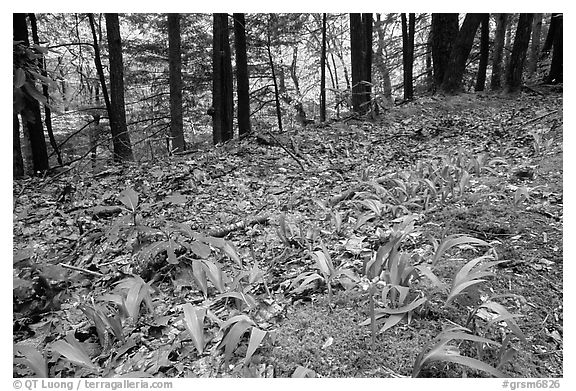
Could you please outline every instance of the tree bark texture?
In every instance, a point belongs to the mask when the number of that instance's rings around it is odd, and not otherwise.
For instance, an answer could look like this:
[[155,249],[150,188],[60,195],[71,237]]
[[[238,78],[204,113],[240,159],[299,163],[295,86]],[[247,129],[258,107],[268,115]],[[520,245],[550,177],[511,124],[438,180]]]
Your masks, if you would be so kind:
[[478,14],[468,13],[465,18],[450,53],[450,57],[447,64],[441,87],[441,90],[447,93],[454,93],[462,90],[462,79],[466,66],[466,62],[472,47],[476,32],[485,14]]
[[118,162],[133,160],[133,156],[129,134],[127,130],[124,91],[124,74],[119,19],[118,14],[113,13],[109,14],[105,14],[110,68],[110,92],[111,116],[110,120],[111,132],[113,140],[114,160]]
[[405,13],[401,13],[402,25],[403,53],[403,75],[404,97],[405,100],[413,100],[413,72],[414,50],[415,19],[415,14],[411,12],[408,16],[408,21]]
[[235,49],[236,55],[236,76],[237,82],[238,112],[238,121],[239,135],[242,136],[251,132],[250,115],[249,84],[249,77],[247,61],[247,43],[245,25],[246,27],[245,16],[242,12],[233,14],[234,22]]
[[554,33],[552,42],[553,52],[552,61],[551,65],[550,72],[545,81],[546,83],[551,84],[555,84],[563,82],[563,14],[553,14],[552,18],[553,18],[555,24],[554,29]]
[[530,39],[532,25],[534,14],[530,13],[523,13],[519,15],[519,17],[514,42],[509,62],[506,73],[506,91],[509,93],[513,93],[519,91],[522,81],[522,75]]
[[542,21],[543,13],[535,13],[534,16],[532,32],[531,44],[530,51],[530,56],[528,64],[528,77],[532,77],[537,69],[538,59],[540,54],[541,38],[542,25]]
[[458,25],[458,14],[456,13],[442,14],[433,12],[431,25],[432,33],[432,43],[431,41],[432,51],[434,83],[435,88],[437,88],[441,85],[445,75],[448,62],[454,41],[455,40],[459,30]]
[[486,78],[486,73],[489,55],[489,22],[490,16],[486,13],[481,23],[481,34],[480,57],[477,78],[475,87],[475,91],[484,91]]
[[232,139],[233,135],[233,89],[231,65],[231,53],[228,34],[228,15],[224,13],[217,13],[213,15],[213,106],[214,110],[213,119],[213,143],[217,144]]
[[496,14],[496,25],[492,63],[491,90],[495,91],[500,89],[502,85],[501,81],[502,79],[502,66],[507,22],[508,16],[506,13]]
[[322,18],[322,35],[321,62],[321,70],[320,83],[321,81],[320,90],[320,121],[325,123],[326,119],[326,91],[325,87],[326,67],[326,31],[327,17],[326,13],[323,13]]
[[372,45],[372,14],[358,14],[354,13],[350,15],[350,31],[351,53],[352,81],[352,103],[354,112],[361,114],[367,113],[370,109],[370,97]]
[[168,50],[169,68],[170,102],[170,112],[171,118],[170,129],[172,145],[172,152],[181,152],[186,150],[183,128],[182,85],[182,72],[180,22],[180,15],[176,13],[168,13],[168,34],[169,46]]

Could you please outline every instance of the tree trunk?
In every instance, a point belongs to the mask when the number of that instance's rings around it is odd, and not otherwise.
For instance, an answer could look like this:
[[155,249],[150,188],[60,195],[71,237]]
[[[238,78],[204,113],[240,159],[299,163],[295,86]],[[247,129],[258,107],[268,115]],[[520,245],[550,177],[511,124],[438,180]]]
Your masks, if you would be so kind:
[[[35,173],[43,173],[49,169],[48,157],[39,103],[37,100],[26,94],[24,98],[24,108],[22,112],[23,128],[28,131],[32,161],[32,168]],[[13,13],[13,39],[16,41],[22,41],[25,46],[30,47],[28,35],[28,30],[26,20],[26,14],[18,13]],[[35,81],[26,74],[26,82],[34,89]],[[13,145],[13,149],[20,146]]]
[[528,66],[528,77],[531,78],[534,74],[536,72],[538,60],[540,52],[541,35],[542,25],[542,20],[543,14],[537,12],[534,16],[531,44],[530,56]]
[[553,53],[551,66],[549,74],[545,80],[546,83],[550,84],[554,84],[563,82],[563,14],[553,14],[552,18],[555,22],[553,39],[552,41]]
[[168,33],[169,47],[168,51],[169,67],[170,103],[170,109],[171,119],[170,128],[172,145],[171,150],[174,152],[186,151],[186,147],[183,130],[182,84],[181,67],[182,69],[181,52],[180,17],[179,13],[168,13]]
[[501,89],[502,71],[502,64],[504,49],[507,19],[508,18],[506,13],[496,14],[496,28],[494,42],[494,47],[492,63],[491,90],[495,91]]
[[213,18],[213,105],[214,110],[213,121],[213,143],[217,144],[232,139],[233,135],[233,92],[231,64],[231,53],[228,34],[228,15],[224,13],[214,13]]
[[236,57],[236,72],[237,86],[238,108],[237,114],[238,120],[239,136],[243,136],[251,132],[250,115],[249,84],[249,78],[247,60],[247,46],[245,26],[245,16],[242,12],[233,14],[234,22],[235,47]]
[[432,40],[431,44],[432,48],[433,69],[434,79],[434,89],[440,87],[444,78],[453,43],[458,33],[458,13],[443,14],[433,13],[432,16],[431,28],[432,32]]
[[520,14],[510,60],[506,73],[506,89],[508,93],[513,93],[519,91],[522,81],[522,74],[529,43],[532,24],[534,14],[530,13],[523,13]]
[[486,78],[486,73],[489,55],[489,22],[490,16],[486,13],[481,23],[481,37],[480,58],[477,77],[475,91],[484,91]]
[[352,78],[352,103],[354,112],[360,114],[364,114],[368,112],[370,108],[371,59],[372,18],[372,14],[356,14],[350,14],[350,34],[351,56]]
[[402,28],[403,50],[403,75],[404,97],[405,100],[413,100],[413,70],[414,48],[415,13],[410,13],[407,22],[406,13],[401,13]]
[[[51,110],[49,105],[50,99],[48,86],[46,83],[42,83],[42,88],[43,94],[46,99],[46,104],[44,104],[44,117],[46,128],[50,143],[56,155],[57,161],[59,165],[63,164],[60,151],[54,137],[51,118]],[[31,30],[34,43],[39,46],[40,44],[37,27],[37,21],[34,13],[30,13],[29,16],[31,24]],[[42,54],[42,58],[38,59],[38,66],[43,76],[47,77],[46,64],[45,56]]]
[[133,160],[133,156],[129,134],[127,129],[125,108],[124,91],[122,47],[118,14],[112,13],[110,14],[105,14],[107,37],[109,52],[110,76],[110,93],[111,115],[110,122],[114,153],[114,160],[120,162]]
[[462,90],[462,79],[466,66],[466,62],[469,54],[472,48],[473,43],[478,27],[486,14],[477,14],[467,13],[450,53],[450,57],[445,70],[444,78],[441,85],[441,90],[447,93],[454,93]]
[[556,27],[558,23],[558,15],[562,15],[557,13],[552,13],[551,15],[550,22],[548,30],[544,44],[542,50],[543,52],[547,52],[551,50],[552,50],[553,42],[555,34]]
[[24,174],[24,164],[22,156],[21,146],[20,141],[20,125],[19,121],[18,114],[14,113],[13,116],[13,177],[16,178],[22,177]]
[[326,13],[323,13],[322,18],[322,39],[321,58],[320,63],[321,61],[320,92],[320,122],[326,122],[326,91],[325,87],[326,59],[326,20],[327,16]]
[[375,25],[378,37],[378,41],[376,53],[374,61],[377,68],[380,73],[382,85],[382,94],[385,102],[385,106],[388,107],[393,105],[391,81],[386,59],[384,54],[385,40],[385,33],[383,27],[383,23],[380,18],[380,14],[377,14],[376,18],[377,17]]

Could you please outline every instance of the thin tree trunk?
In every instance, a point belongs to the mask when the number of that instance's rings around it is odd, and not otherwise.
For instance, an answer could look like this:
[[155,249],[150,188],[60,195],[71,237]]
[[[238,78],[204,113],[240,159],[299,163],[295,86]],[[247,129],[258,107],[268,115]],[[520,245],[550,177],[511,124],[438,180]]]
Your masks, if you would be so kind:
[[486,73],[489,55],[489,14],[486,14],[483,19],[481,23],[481,37],[480,58],[476,83],[475,91],[484,91],[486,78]]
[[249,78],[247,60],[247,47],[245,25],[245,15],[242,13],[233,13],[234,23],[236,62],[237,95],[238,97],[238,120],[239,136],[245,135],[251,132],[250,115],[249,84]]
[[407,20],[406,14],[402,12],[401,17],[402,28],[403,48],[403,72],[404,100],[413,100],[413,70],[414,48],[415,13],[410,13]]
[[380,18],[380,14],[377,14],[375,26],[377,31],[378,41],[376,53],[374,61],[376,66],[380,73],[382,81],[382,93],[386,106],[390,106],[393,104],[391,83],[389,71],[384,53],[385,39],[385,33],[383,27],[382,28],[383,23]]
[[228,33],[228,15],[224,13],[217,13],[212,15],[214,20],[213,31],[213,106],[214,110],[213,121],[213,143],[216,144],[229,140],[233,137],[233,92],[231,62],[231,54]]
[[541,13],[534,14],[533,28],[531,42],[530,58],[528,64],[528,77],[531,78],[534,74],[536,72],[540,50],[541,39],[542,21],[543,14]]
[[110,120],[114,151],[114,160],[118,162],[133,160],[133,156],[129,134],[127,129],[126,118],[124,94],[124,89],[122,47],[118,14],[112,13],[110,14],[105,14],[107,37],[109,52],[110,74],[110,100],[112,112],[112,116]]
[[520,89],[522,81],[522,75],[526,56],[529,44],[533,18],[534,14],[530,13],[523,13],[520,14],[515,36],[514,43],[509,63],[506,74],[506,89],[508,93],[512,93],[516,92]]
[[[63,164],[61,154],[56,141],[54,137],[51,119],[51,110],[49,105],[50,101],[49,89],[47,84],[43,83],[42,86],[43,94],[46,99],[46,103],[44,106],[44,111],[45,115],[44,117],[46,128],[50,143],[56,155],[59,166]],[[36,15],[30,12],[29,17],[31,24],[31,29],[33,41],[36,45],[40,45],[38,33]],[[47,77],[46,62],[44,55],[42,55],[42,59],[38,59],[38,65],[43,76]]]
[[168,51],[169,67],[170,103],[170,111],[171,117],[170,128],[172,145],[171,152],[181,152],[186,150],[186,147],[183,130],[182,84],[182,79],[181,70],[182,66],[181,55],[180,15],[177,13],[168,13],[168,33],[169,47]]
[[502,64],[504,49],[506,29],[507,21],[508,17],[506,13],[500,13],[496,15],[496,28],[494,42],[494,47],[492,63],[491,90],[495,91],[500,89],[502,85],[501,83],[502,77]]
[[282,116],[280,102],[279,94],[279,90],[276,75],[271,50],[271,44],[270,17],[268,21],[267,42],[267,50],[274,88],[275,96],[275,101],[277,118],[278,124],[279,132],[283,132],[282,121]]
[[327,16],[326,13],[323,13],[322,18],[322,36],[321,63],[321,67],[320,103],[320,122],[326,122],[326,91],[325,87],[326,59],[326,20]]

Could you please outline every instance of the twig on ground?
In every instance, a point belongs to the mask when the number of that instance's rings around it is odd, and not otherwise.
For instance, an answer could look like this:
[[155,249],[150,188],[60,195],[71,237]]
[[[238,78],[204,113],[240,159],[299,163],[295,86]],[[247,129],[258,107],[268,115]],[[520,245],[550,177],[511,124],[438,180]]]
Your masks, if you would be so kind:
[[96,272],[82,268],[75,266],[70,265],[62,263],[59,263],[59,265],[65,268],[81,272],[87,274],[93,275],[98,277],[102,277],[105,275],[104,274],[97,272]]
[[304,172],[305,170],[305,168],[299,159],[281,143],[280,142],[268,129],[267,132],[274,141],[292,157],[299,165]]

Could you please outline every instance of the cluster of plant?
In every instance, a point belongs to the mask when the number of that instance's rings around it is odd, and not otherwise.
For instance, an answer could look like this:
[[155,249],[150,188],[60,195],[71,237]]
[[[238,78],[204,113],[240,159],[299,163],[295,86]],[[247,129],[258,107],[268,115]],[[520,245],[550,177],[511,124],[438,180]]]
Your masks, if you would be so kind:
[[[410,322],[415,315],[423,316],[435,306],[459,307],[467,313],[462,325],[452,323],[424,347],[415,360],[412,374],[417,377],[424,367],[437,362],[452,362],[497,376],[503,376],[500,368],[513,357],[515,349],[512,345],[513,337],[525,342],[525,337],[514,320],[515,316],[496,300],[510,298],[512,295],[486,296],[481,289],[487,278],[494,275],[491,268],[501,262],[488,242],[464,235],[450,235],[439,240],[431,238],[433,250],[427,254],[417,249],[408,250],[414,238],[422,236],[422,230],[416,225],[419,215],[410,213],[410,209],[427,210],[434,199],[443,203],[450,198],[462,197],[473,175],[479,176],[485,171],[493,171],[492,165],[506,163],[498,158],[490,160],[486,154],[474,157],[462,151],[451,157],[441,157],[438,162],[418,163],[413,171],[401,173],[394,178],[385,178],[366,182],[371,191],[356,192],[352,203],[369,210],[360,213],[354,225],[355,231],[372,219],[377,225],[387,225],[390,214],[396,223],[387,230],[376,228],[377,241],[381,244],[364,263],[360,274],[353,269],[335,266],[329,252],[323,244],[310,243],[307,252],[310,259],[314,260],[314,271],[305,271],[293,279],[291,286],[294,291],[308,289],[315,280],[324,281],[330,300],[335,282],[345,287],[358,286],[368,293],[368,317],[360,326],[371,326],[372,344],[376,344],[377,335],[385,332],[404,320]],[[468,261],[447,282],[437,276],[439,264],[444,256],[453,248],[478,250],[478,246],[488,248],[486,254]],[[336,234],[343,232],[343,217],[338,211],[330,211]],[[496,365],[492,366],[482,359],[490,347],[498,348]],[[503,326],[500,330],[501,340],[489,339],[490,329],[497,326]],[[476,350],[476,358],[460,353]],[[283,233],[289,228],[280,228]],[[286,225],[282,219],[281,227]]]
[[[167,221],[162,228],[154,228],[142,224],[138,214],[140,196],[129,187],[121,193],[120,200],[128,214],[118,217],[107,233],[107,240],[113,243],[119,240],[125,244],[134,239],[138,244],[132,244],[136,259],[143,263],[156,259],[162,259],[165,266],[180,266],[189,268],[193,283],[204,296],[202,305],[182,304],[182,321],[199,356],[206,351],[208,329],[216,326],[219,331],[213,337],[222,336],[217,349],[224,349],[225,363],[229,362],[233,354],[239,348],[243,336],[249,331],[250,335],[243,363],[245,367],[250,364],[251,358],[269,332],[259,328],[253,318],[259,307],[258,299],[254,293],[262,285],[270,296],[263,272],[256,260],[252,266],[243,263],[233,245],[224,239],[202,235],[193,231],[186,225]],[[154,314],[155,304],[153,297],[155,288],[135,273],[115,283],[112,290],[77,305],[95,327],[99,343],[103,350],[108,351],[114,346],[121,349],[128,341],[127,337],[143,319],[144,309],[149,314]],[[55,362],[61,356],[72,363],[81,366],[89,374],[102,374],[104,369],[98,366],[72,332],[64,338],[49,344],[49,349],[52,353],[50,362]],[[37,349],[23,344],[15,344],[16,361],[25,364],[39,376],[48,377],[48,362]],[[210,308],[221,302],[231,307],[227,319],[220,319]],[[231,265],[226,273],[218,259],[225,256],[234,261],[235,267]]]

